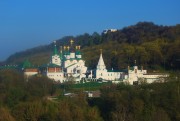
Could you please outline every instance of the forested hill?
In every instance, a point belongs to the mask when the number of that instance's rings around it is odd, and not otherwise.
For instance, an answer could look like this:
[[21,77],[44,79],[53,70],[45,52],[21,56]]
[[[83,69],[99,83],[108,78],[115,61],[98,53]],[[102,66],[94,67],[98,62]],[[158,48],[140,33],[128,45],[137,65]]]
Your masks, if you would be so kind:
[[[99,55],[99,49],[103,48],[103,55],[106,65],[108,69],[114,68],[115,69],[120,69],[127,68],[127,65],[133,65],[135,59],[138,65],[142,65],[146,68],[159,70],[168,69],[180,69],[180,24],[173,26],[164,26],[156,25],[151,22],[140,22],[135,25],[129,26],[119,30],[116,32],[109,32],[106,34],[99,34],[95,32],[91,35],[86,33],[82,35],[75,36],[67,36],[57,40],[57,45],[60,46],[67,45],[70,39],[74,39],[76,44],[81,46],[83,54],[83,57],[86,61],[86,65],[91,68],[95,68],[98,61]],[[39,65],[50,62],[50,57],[52,53],[53,47],[52,43],[44,46],[37,47],[21,52],[16,53],[11,56],[4,62],[10,64],[21,64],[24,60],[28,58],[34,65]]]

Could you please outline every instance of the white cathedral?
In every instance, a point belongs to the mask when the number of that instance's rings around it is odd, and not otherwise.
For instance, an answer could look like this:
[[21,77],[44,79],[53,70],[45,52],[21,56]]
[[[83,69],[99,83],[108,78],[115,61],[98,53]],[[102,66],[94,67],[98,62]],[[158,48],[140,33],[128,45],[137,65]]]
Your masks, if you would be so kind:
[[[85,67],[85,62],[82,58],[82,54],[80,50],[80,46],[73,46],[73,40],[71,40],[71,45],[69,46],[64,46],[62,49],[62,46],[59,53],[56,46],[56,42],[54,42],[54,51],[49,64],[47,64],[45,73],[44,73],[48,78],[52,79],[56,82],[58,82],[62,83],[69,80],[74,81],[77,83],[84,78],[93,79],[93,80],[97,81],[99,79],[108,81],[112,81],[113,83],[117,83],[124,82],[132,85],[133,84],[139,83],[139,81],[146,81],[147,83],[151,83],[155,81],[162,80],[164,79],[162,78],[168,77],[168,74],[160,74],[155,73],[151,74],[147,73],[147,70],[143,70],[143,67],[140,68],[142,69],[138,69],[138,66],[129,67],[124,71],[107,70],[104,62],[102,54],[102,49],[101,51],[98,63],[96,68],[94,72],[94,79],[92,71],[88,71],[86,65]],[[28,76],[34,75],[35,74],[31,72],[32,69],[29,70],[29,72],[26,68],[25,75]],[[90,72],[90,75],[86,76],[87,72]],[[37,75],[38,71],[36,71]]]
[[52,56],[52,58],[50,64],[48,64],[46,73],[47,77],[51,78],[52,79],[57,82],[61,82],[62,83],[69,80],[69,78],[71,78],[75,80],[73,81],[79,82],[81,79],[86,77],[87,67],[85,66],[85,62],[86,61],[82,60],[82,55],[80,50],[80,46],[73,46],[73,40],[71,40],[71,46],[64,46],[64,48],[61,47],[60,53],[58,53],[56,45],[56,42],[54,45],[54,52]]

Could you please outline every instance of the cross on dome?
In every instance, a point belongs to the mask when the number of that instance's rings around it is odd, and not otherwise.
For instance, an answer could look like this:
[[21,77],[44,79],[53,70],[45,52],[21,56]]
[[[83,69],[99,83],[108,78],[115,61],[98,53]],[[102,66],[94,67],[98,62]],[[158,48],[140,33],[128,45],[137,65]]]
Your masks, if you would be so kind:
[[54,41],[54,54],[55,56],[58,52],[57,51],[56,45],[56,41]]
[[71,47],[74,42],[71,38],[70,43],[71,45]]

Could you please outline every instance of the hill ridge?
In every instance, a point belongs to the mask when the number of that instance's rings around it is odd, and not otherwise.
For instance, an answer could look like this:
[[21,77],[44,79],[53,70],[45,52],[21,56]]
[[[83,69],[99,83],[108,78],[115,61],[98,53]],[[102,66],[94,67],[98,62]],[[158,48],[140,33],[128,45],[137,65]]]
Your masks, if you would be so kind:
[[[146,66],[152,68],[163,68],[165,65],[165,68],[172,68],[179,69],[179,55],[179,49],[178,49],[180,34],[180,25],[172,26],[167,26],[157,25],[152,22],[139,22],[135,25],[133,25],[119,29],[115,32],[109,32],[106,34],[103,33],[99,34],[95,32],[91,35],[87,33],[81,35],[75,36],[66,36],[61,38],[57,40],[57,46],[67,45],[70,39],[75,40],[75,45],[80,45],[85,56],[85,61],[86,59],[88,67],[95,68],[95,62],[98,58],[98,49],[101,48],[105,49],[104,52],[105,60],[107,64],[107,67],[114,67],[117,69],[123,68],[128,65],[133,63],[136,58],[138,63]],[[52,52],[52,42],[48,45],[40,46],[20,52],[15,53],[8,57],[8,59],[4,62],[7,64],[17,64],[22,63],[25,59],[29,58],[32,63],[38,65],[48,63]],[[157,51],[155,52],[148,47],[153,46]],[[153,53],[157,55],[154,56],[159,60],[154,59],[151,57]],[[97,54],[90,58],[85,55],[92,55],[93,53]],[[177,50],[171,50],[172,47]],[[172,62],[168,65],[167,62]],[[127,52],[128,50],[133,52]],[[165,58],[165,53],[167,55]]]

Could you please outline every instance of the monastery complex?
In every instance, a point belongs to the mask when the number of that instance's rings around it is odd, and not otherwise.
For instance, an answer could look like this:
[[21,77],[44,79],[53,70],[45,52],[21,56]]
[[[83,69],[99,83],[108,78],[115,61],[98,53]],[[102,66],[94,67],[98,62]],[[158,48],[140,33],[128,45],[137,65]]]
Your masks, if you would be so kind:
[[147,70],[144,70],[141,66],[140,70],[136,64],[132,67],[128,66],[126,70],[121,71],[111,70],[107,70],[103,58],[103,54],[101,49],[101,51],[99,59],[96,69],[92,70],[88,70],[88,66],[87,68],[83,59],[81,51],[80,46],[74,46],[73,44],[73,40],[69,41],[71,42],[70,46],[65,46],[60,48],[59,52],[56,46],[56,42],[54,42],[54,48],[50,63],[47,64],[38,68],[32,67],[28,61],[25,61],[22,69],[26,78],[28,79],[29,77],[37,74],[40,73],[44,75],[58,83],[62,83],[70,80],[76,81],[74,82],[79,83],[82,81],[87,81],[85,80],[92,81],[112,81],[112,83],[122,83],[120,82],[126,83],[131,85],[136,84],[138,84],[142,82],[151,83],[157,81],[163,81],[165,77],[168,77],[168,74],[165,74],[147,73]]

